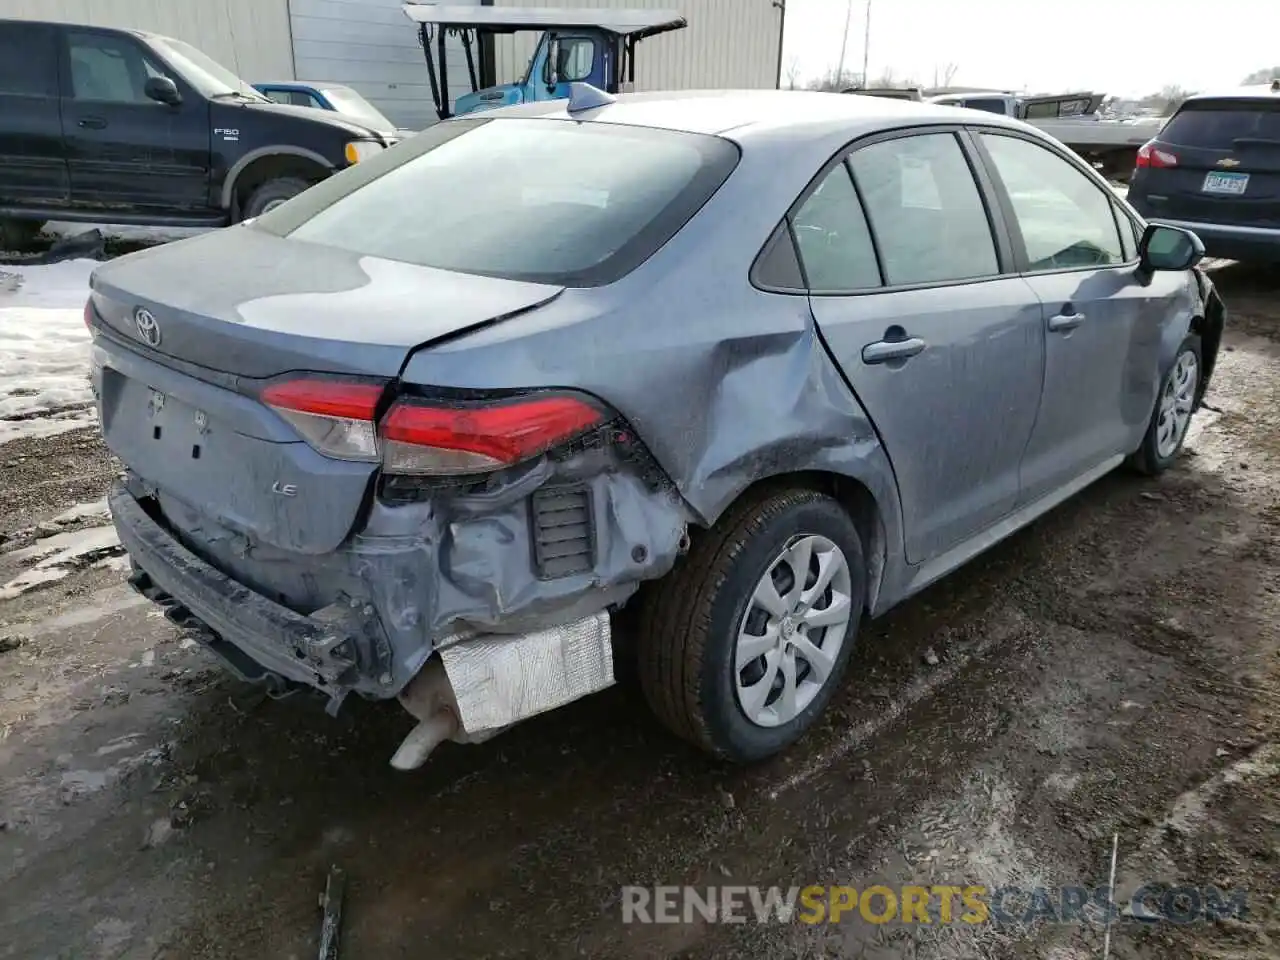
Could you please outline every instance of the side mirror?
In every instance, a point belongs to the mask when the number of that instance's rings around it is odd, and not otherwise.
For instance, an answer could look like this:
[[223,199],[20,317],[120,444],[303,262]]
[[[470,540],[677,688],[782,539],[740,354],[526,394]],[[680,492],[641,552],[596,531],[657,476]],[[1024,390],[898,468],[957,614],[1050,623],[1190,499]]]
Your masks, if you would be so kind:
[[183,101],[174,81],[167,77],[149,77],[145,83],[144,92],[148,98],[167,105],[176,106]]
[[553,38],[548,41],[547,56],[544,67],[544,80],[549,91],[553,91],[559,82],[558,68],[560,51],[560,47],[558,39]]
[[1181,228],[1158,224],[1147,225],[1139,245],[1140,264],[1144,272],[1151,273],[1158,271],[1180,271],[1192,268],[1204,258],[1205,250],[1202,242],[1195,233]]

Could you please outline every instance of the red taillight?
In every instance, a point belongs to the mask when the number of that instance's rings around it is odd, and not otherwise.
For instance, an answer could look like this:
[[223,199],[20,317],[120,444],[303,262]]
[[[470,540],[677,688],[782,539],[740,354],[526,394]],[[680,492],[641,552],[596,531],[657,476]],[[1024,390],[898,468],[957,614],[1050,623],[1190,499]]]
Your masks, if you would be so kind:
[[92,297],[86,300],[83,311],[83,319],[87,328],[92,332],[93,326],[94,309],[92,301]]
[[1170,168],[1178,166],[1178,159],[1176,155],[1156,145],[1155,140],[1142,145],[1137,154],[1136,168]]
[[581,398],[561,394],[520,398],[493,404],[448,407],[404,400],[393,406],[382,423],[384,469],[389,473],[415,475],[448,475],[481,473],[513,465],[568,441],[602,422],[602,412]]
[[271,385],[262,392],[262,400],[292,424],[311,446],[323,454],[342,459],[376,461],[379,457],[379,446],[374,418],[384,386],[375,384],[349,383],[310,379],[288,381]]
[[600,424],[605,419],[602,411],[582,397],[566,394],[536,395],[482,404],[448,405],[415,399],[401,399],[392,405],[379,426],[375,419],[385,386],[318,379],[298,379],[270,385],[261,394],[262,401],[286,419],[315,450],[341,460],[381,461],[388,474],[440,476],[482,473],[511,466],[561,444]]

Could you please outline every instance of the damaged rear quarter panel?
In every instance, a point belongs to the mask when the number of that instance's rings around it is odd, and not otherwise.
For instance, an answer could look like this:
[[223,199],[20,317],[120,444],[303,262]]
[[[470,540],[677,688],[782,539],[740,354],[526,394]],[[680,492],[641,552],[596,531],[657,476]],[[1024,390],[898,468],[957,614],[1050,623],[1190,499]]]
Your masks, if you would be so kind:
[[[745,489],[761,480],[784,474],[819,471],[854,479],[868,488],[878,507],[882,556],[869,558],[873,569],[893,571],[901,564],[901,520],[892,470],[868,417],[825,349],[806,297],[762,292],[749,283],[750,263],[825,154],[816,146],[811,170],[795,163],[779,164],[773,154],[789,145],[754,143],[731,178],[695,218],[660,251],[626,278],[607,287],[572,289],[536,311],[414,353],[401,374],[406,383],[469,389],[560,387],[587,391],[615,409],[634,429],[675,486],[695,523],[709,527]],[[646,508],[655,524],[681,513],[676,504]],[[646,579],[667,572],[654,566],[642,572]]]

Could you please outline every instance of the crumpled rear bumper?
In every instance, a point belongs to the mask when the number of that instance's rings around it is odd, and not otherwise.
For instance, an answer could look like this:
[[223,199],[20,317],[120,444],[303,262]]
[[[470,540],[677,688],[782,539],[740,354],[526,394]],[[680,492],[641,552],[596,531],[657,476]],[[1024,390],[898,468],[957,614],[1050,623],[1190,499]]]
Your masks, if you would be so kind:
[[[252,590],[208,564],[186,548],[144,509],[122,482],[115,483],[107,499],[120,539],[135,566],[130,585],[162,608],[169,619],[189,630],[241,678],[263,684],[274,692],[287,692],[295,683],[335,691],[353,682],[359,670],[354,637],[342,622],[303,616]],[[390,688],[390,674],[378,677]]]

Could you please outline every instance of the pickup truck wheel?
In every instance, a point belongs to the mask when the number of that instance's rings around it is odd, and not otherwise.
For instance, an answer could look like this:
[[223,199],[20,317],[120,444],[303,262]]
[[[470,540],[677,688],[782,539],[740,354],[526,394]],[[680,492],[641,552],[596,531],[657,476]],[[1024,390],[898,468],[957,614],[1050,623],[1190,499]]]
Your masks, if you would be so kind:
[[688,554],[645,600],[637,626],[638,673],[646,698],[661,721],[678,735],[716,757],[740,763],[760,761],[792,745],[816,722],[837,689],[854,645],[866,593],[862,544],[851,518],[835,499],[808,489],[774,490],[761,493],[735,506],[712,531],[695,540]]
[[1161,383],[1150,423],[1141,446],[1130,458],[1130,464],[1140,472],[1152,476],[1162,473],[1170,467],[1182,449],[1199,396],[1201,373],[1203,366],[1200,337],[1194,334],[1188,336],[1179,347],[1173,363]]
[[253,190],[241,211],[242,219],[250,219],[261,215],[291,199],[306,190],[310,185],[307,181],[294,177],[280,177],[265,182]]
[[4,218],[0,218],[0,250],[17,251],[23,251],[32,245],[45,224],[45,221]]

